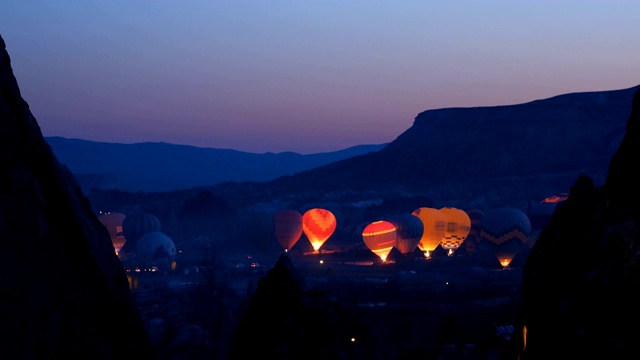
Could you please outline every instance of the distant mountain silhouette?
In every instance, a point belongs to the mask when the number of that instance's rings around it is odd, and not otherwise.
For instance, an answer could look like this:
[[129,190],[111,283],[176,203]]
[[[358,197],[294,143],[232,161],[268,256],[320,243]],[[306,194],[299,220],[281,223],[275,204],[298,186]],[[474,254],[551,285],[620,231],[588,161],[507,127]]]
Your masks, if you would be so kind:
[[45,137],[58,159],[69,168],[85,191],[91,188],[106,189],[115,189],[131,192],[142,191],[153,192],[177,190],[201,186],[207,186],[230,181],[240,181],[259,182],[271,180],[283,175],[289,175],[357,155],[379,150],[386,145],[360,145],[337,151],[304,155],[292,152],[258,154],[227,149],[205,148],[165,143],[145,143],[127,144],[100,142],[60,137]]
[[173,214],[206,189],[222,199],[241,217],[243,213],[268,213],[285,208],[303,211],[313,207],[323,207],[332,211],[340,219],[338,232],[335,237],[351,241],[360,237],[363,224],[374,220],[412,211],[421,206],[487,210],[507,206],[526,211],[528,205],[550,196],[568,192],[580,175],[586,175],[597,185],[604,183],[611,158],[622,142],[636,86],[628,89],[567,94],[517,105],[428,110],[418,115],[412,127],[379,151],[358,155],[294,174],[263,182],[226,182],[205,187],[155,194],[141,194],[95,189],[88,194],[95,209],[125,210],[140,207],[163,216],[162,223],[170,224],[178,221]]
[[379,198],[386,194],[410,196],[424,196],[432,200],[433,205],[489,208],[503,206],[523,207],[529,200],[541,199],[554,194],[568,191],[580,174],[588,175],[597,184],[604,182],[609,161],[622,141],[636,86],[627,89],[566,94],[521,104],[502,106],[434,109],[420,113],[410,128],[380,151],[356,156],[262,184],[261,188],[273,195],[300,192],[311,198],[315,191],[318,199],[331,197],[330,193],[351,192],[367,193]]

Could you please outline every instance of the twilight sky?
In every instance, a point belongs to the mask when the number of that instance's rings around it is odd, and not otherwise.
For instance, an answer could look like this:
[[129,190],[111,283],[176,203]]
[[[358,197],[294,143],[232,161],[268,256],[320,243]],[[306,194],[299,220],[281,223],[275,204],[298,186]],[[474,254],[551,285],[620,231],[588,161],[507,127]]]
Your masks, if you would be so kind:
[[44,0],[40,1],[6,0],[0,2],[0,34],[5,41],[19,86],[44,135],[118,143],[161,142],[262,153],[292,151],[304,154],[338,150],[360,144],[378,144],[392,141],[411,126],[417,113],[428,109],[518,104],[572,92],[624,89],[640,84],[640,49],[639,44],[640,0],[533,1],[325,0],[201,0],[136,0]]

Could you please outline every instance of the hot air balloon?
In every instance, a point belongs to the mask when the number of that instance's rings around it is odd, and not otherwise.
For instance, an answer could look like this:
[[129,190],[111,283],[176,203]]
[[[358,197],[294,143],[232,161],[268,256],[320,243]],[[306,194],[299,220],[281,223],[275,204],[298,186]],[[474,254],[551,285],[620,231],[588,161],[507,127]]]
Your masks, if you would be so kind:
[[176,256],[176,248],[172,239],[164,233],[157,231],[145,234],[141,237],[136,244],[135,250],[136,258],[136,263],[148,265],[157,264],[156,261],[170,261]]
[[514,208],[505,207],[487,211],[482,220],[480,230],[480,235],[481,241],[486,241],[503,267],[508,267],[516,254],[524,247],[528,240],[531,230],[531,225],[527,215],[523,212]]
[[297,242],[301,236],[303,231],[302,228],[302,215],[298,212],[294,210],[283,210],[277,212],[273,215],[275,223],[275,236],[285,252],[288,252]]
[[418,247],[424,231],[424,226],[421,220],[417,217],[411,214],[404,214],[400,215],[397,215],[387,220],[393,224],[396,229],[396,242],[395,246],[403,255],[408,256]]
[[445,230],[445,234],[440,243],[443,249],[448,250],[448,254],[451,255],[462,243],[465,240],[469,233],[471,225],[471,221],[469,215],[463,210],[452,207],[444,207],[439,210],[447,217],[447,225]]
[[443,238],[444,237],[447,223],[447,219],[444,213],[437,209],[426,207],[420,207],[412,212],[412,215],[416,216],[422,221],[424,229],[418,247],[424,252],[426,257],[429,257],[431,252],[437,248]]
[[328,210],[320,208],[314,208],[306,211],[303,215],[302,220],[303,232],[311,243],[315,251],[319,251],[322,246],[333,233],[335,231],[337,223],[335,216]]
[[396,228],[390,221],[379,220],[371,223],[364,228],[362,235],[363,240],[366,246],[384,262],[391,251],[396,244]]
[[122,231],[127,241],[120,251],[124,254],[134,251],[138,240],[143,236],[148,233],[157,231],[161,231],[161,224],[159,219],[155,215],[142,211],[136,211],[127,215],[122,224]]
[[99,221],[105,226],[109,233],[111,241],[115,251],[116,255],[118,255],[122,247],[123,247],[127,240],[123,232],[123,223],[126,219],[126,215],[122,213],[113,212],[115,213],[107,213],[103,214],[98,217]]

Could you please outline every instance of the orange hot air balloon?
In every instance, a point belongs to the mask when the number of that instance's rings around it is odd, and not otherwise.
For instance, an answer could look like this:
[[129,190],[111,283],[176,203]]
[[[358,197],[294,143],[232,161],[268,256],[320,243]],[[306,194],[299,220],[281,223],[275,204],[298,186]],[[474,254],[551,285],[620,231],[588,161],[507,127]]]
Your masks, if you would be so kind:
[[451,207],[444,207],[439,210],[447,217],[447,224],[445,234],[440,243],[443,249],[448,250],[450,254],[459,247],[469,234],[471,224],[471,220],[468,214],[463,210]]
[[396,228],[390,221],[379,220],[371,223],[365,227],[362,233],[363,240],[366,246],[384,262],[396,243]]
[[508,267],[514,257],[525,245],[529,239],[531,231],[531,224],[527,215],[523,212],[514,208],[504,207],[488,211],[485,215],[482,220],[479,233],[481,241],[486,241],[491,247],[495,256],[500,262],[503,267]]
[[424,231],[424,226],[421,220],[417,217],[411,214],[404,214],[400,215],[397,215],[387,220],[393,224],[396,229],[396,244],[395,246],[403,255],[408,256],[418,247]]
[[126,241],[126,238],[123,233],[123,223],[126,217],[126,215],[122,213],[113,212],[115,213],[106,213],[99,216],[98,218],[102,224],[106,227],[109,233],[112,244],[117,256]]
[[304,233],[311,243],[315,251],[318,251],[330,236],[332,235],[336,228],[337,222],[334,214],[328,210],[320,208],[313,208],[305,212],[302,217],[302,228]]
[[288,252],[297,242],[301,236],[303,231],[302,226],[302,216],[298,211],[292,210],[282,210],[273,214],[275,225],[275,236],[285,252]]
[[428,257],[430,251],[431,252],[435,250],[445,235],[445,232],[447,223],[447,219],[444,213],[437,209],[426,207],[420,207],[412,212],[412,215],[416,216],[423,222],[424,230],[418,246]]

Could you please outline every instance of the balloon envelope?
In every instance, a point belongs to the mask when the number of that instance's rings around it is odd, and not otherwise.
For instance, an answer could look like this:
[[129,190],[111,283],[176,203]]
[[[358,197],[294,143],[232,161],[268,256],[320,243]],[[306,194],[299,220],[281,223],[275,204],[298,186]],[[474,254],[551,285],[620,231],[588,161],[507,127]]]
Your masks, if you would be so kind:
[[389,219],[388,221],[393,224],[396,229],[396,242],[395,246],[402,254],[406,256],[412,253],[418,247],[424,231],[424,226],[421,220],[417,217],[411,214],[403,214],[401,215],[397,215]]
[[433,252],[440,243],[445,234],[447,218],[440,210],[434,208],[424,207],[420,207],[412,212],[412,214],[421,220],[424,228],[422,236],[419,242],[418,247],[423,251]]
[[447,217],[447,223],[445,231],[445,234],[440,243],[443,249],[448,250],[454,250],[458,248],[466,238],[470,232],[471,222],[469,215],[463,210],[451,207],[444,207],[439,210]]
[[524,246],[528,241],[531,230],[531,225],[527,215],[523,212],[514,208],[504,207],[488,211],[483,218],[481,223],[479,235],[482,241],[486,241],[490,246],[495,256],[499,260],[503,267],[507,267],[514,257]]
[[320,208],[315,208],[308,210],[304,213],[302,218],[303,222],[303,232],[309,240],[316,251],[320,249],[321,247],[335,231],[337,223],[334,214],[328,210]]
[[285,252],[290,250],[297,242],[301,236],[303,231],[302,228],[302,215],[298,212],[294,210],[283,210],[278,212],[274,213],[275,231],[275,236]]
[[176,248],[172,238],[161,232],[151,232],[142,236],[136,244],[135,253],[136,251],[137,260],[142,261],[147,261],[154,260],[157,256],[164,257],[174,257],[176,254]]
[[122,226],[123,233],[126,239],[126,242],[122,249],[123,253],[135,250],[135,246],[138,240],[147,233],[161,231],[161,224],[159,219],[155,215],[142,211],[137,211],[127,215],[124,220]]
[[396,243],[396,228],[391,222],[382,220],[380,221],[376,221],[371,223],[365,227],[362,233],[362,237],[365,245],[383,261],[386,261],[386,259]]
[[126,218],[126,215],[121,213],[106,213],[98,217],[99,221],[105,226],[109,233],[112,244],[117,255],[126,242],[126,238],[123,232],[123,224]]

